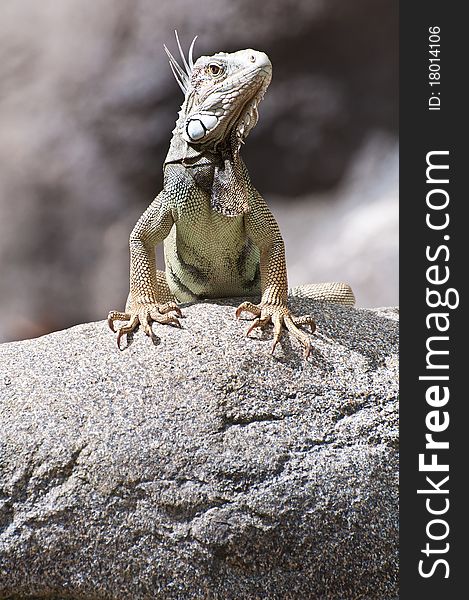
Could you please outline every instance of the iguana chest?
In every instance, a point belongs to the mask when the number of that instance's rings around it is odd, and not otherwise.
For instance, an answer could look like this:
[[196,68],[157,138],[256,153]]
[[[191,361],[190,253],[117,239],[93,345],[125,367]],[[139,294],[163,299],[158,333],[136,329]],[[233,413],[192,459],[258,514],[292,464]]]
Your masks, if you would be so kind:
[[246,235],[244,215],[229,217],[216,212],[211,206],[209,190],[195,185],[184,198],[180,198],[175,209],[175,224],[164,243],[167,281],[172,292],[179,301],[189,301],[201,298],[255,295],[259,292],[259,251]]

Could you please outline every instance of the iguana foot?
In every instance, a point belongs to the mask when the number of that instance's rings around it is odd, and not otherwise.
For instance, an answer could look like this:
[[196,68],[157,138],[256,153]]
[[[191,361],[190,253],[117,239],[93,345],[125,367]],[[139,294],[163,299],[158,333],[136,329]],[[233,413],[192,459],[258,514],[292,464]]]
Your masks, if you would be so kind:
[[[177,316],[182,317],[182,312],[175,302],[170,302],[163,304],[149,303],[133,305],[131,309],[126,312],[111,311],[108,315],[108,324],[112,331],[117,333],[117,345],[121,351],[120,340],[123,335],[130,333],[136,329],[140,324],[145,333],[153,339],[154,335],[151,325],[153,321],[163,324],[171,324],[181,328],[178,318],[170,313],[174,312]],[[117,329],[113,326],[115,321],[128,321],[128,324],[124,325]]]
[[304,349],[304,356],[306,360],[311,352],[311,345],[310,340],[307,334],[300,330],[298,326],[305,325],[309,325],[313,334],[316,328],[315,322],[312,317],[308,315],[304,316],[298,316],[292,315],[289,309],[286,305],[280,305],[264,304],[256,305],[250,302],[244,302],[236,309],[236,317],[239,318],[242,312],[249,312],[255,315],[254,321],[245,334],[248,336],[255,328],[263,329],[271,322],[274,326],[274,337],[271,352],[273,353],[282,333],[282,325],[301,343]]

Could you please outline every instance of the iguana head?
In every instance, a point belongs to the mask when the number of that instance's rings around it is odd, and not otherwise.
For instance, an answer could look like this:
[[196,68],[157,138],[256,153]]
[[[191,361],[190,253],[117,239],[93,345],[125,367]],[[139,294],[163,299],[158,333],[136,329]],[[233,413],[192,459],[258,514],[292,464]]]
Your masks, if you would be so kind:
[[212,56],[202,56],[194,62],[192,56],[195,38],[190,47],[187,61],[185,58],[176,32],[176,37],[182,60],[183,67],[179,65],[167,48],[165,47],[173,73],[185,96],[177,126],[178,133],[189,144],[215,149],[219,143],[234,135],[238,148],[258,121],[257,108],[271,80],[272,66],[269,59],[265,53],[249,49],[231,53],[218,53]]

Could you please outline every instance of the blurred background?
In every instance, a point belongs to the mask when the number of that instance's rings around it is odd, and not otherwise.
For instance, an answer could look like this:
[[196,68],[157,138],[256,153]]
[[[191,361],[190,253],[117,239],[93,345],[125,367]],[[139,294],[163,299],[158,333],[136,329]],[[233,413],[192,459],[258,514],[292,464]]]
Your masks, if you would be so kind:
[[275,213],[286,243],[290,285],[316,281],[346,280],[354,287],[358,306],[396,305],[398,301],[398,270],[397,0],[271,0],[267,2],[236,0],[2,0],[0,23],[0,341],[33,337],[81,322],[104,319],[110,309],[123,309],[128,290],[128,236],[135,222],[161,188],[163,163],[182,98],[162,48],[164,42],[175,53],[174,28],[178,31],[185,49],[197,33],[194,56],[251,47],[267,52],[273,64],[273,80],[260,109],[260,119],[242,151],[252,179]]

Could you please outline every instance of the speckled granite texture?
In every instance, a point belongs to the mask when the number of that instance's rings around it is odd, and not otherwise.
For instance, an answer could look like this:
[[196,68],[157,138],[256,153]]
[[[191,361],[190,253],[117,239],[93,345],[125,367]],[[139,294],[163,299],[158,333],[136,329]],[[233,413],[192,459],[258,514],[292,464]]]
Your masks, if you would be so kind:
[[314,314],[318,326],[311,359],[305,364],[299,346],[285,338],[273,357],[269,354],[271,330],[249,340],[242,335],[247,325],[236,321],[231,303],[203,303],[186,307],[183,329],[153,326],[160,341],[154,346],[139,330],[126,350],[119,352],[105,322],[84,324],[37,339],[0,345],[0,598],[35,598],[86,600],[244,600],[267,599],[394,600],[397,596],[398,511],[397,505],[398,441],[397,384],[398,321],[396,309],[358,310],[317,304],[304,300],[291,303],[298,312]]

